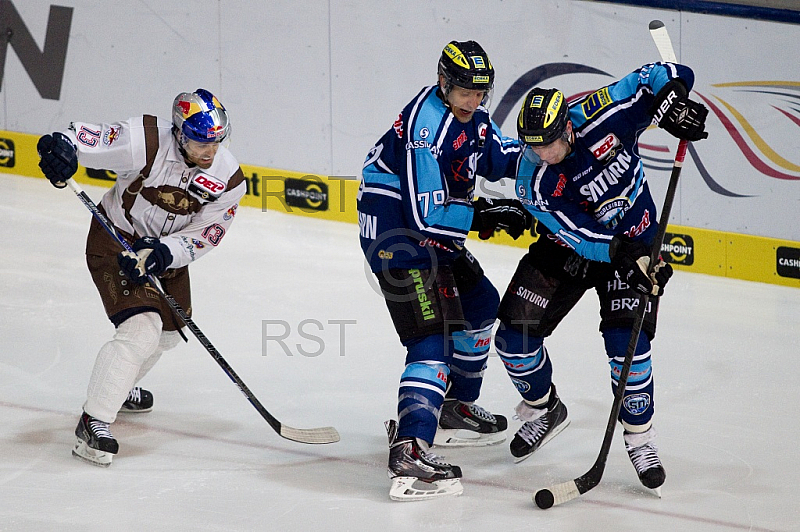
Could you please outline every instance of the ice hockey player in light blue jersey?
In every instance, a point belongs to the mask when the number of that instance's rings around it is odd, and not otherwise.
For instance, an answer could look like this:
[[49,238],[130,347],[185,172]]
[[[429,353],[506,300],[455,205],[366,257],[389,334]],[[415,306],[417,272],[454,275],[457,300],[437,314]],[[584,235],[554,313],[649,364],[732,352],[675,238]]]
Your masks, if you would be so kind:
[[436,445],[487,445],[504,441],[507,419],[490,413],[474,403],[478,399],[500,296],[473,256],[464,247],[468,231],[477,231],[485,239],[501,228],[517,239],[532,224],[532,217],[516,199],[474,198],[477,175],[492,181],[515,176],[520,151],[516,139],[504,138],[487,111],[495,74],[486,52],[475,41],[451,42],[443,49],[438,68],[438,83],[421,90],[367,155],[358,196],[360,240],[366,259],[377,280],[398,334],[407,351],[405,369],[400,380],[397,421],[387,422],[390,444],[389,473],[394,482],[389,494],[395,500],[414,500],[461,493],[461,469],[436,459],[427,449],[435,441]]
[[[517,190],[522,202],[536,213],[537,218],[555,233],[562,243],[587,259],[608,262],[612,237],[622,231],[634,239],[650,243],[656,231],[655,207],[639,156],[638,139],[654,120],[673,135],[681,136],[661,107],[689,101],[686,95],[693,85],[694,75],[691,69],[680,64],[658,63],[643,66],[610,86],[604,87],[569,105],[568,121],[561,124],[575,133],[568,144],[553,143],[549,148],[553,152],[569,145],[569,154],[555,165],[555,155],[533,141],[525,145],[530,156],[521,160]],[[535,168],[539,161],[538,152],[545,152],[541,162],[550,163]],[[684,121],[697,121],[693,114]],[[704,114],[698,127],[702,129],[705,118]],[[668,92],[657,97],[664,86]],[[569,176],[568,186],[564,179]]]
[[600,301],[600,325],[611,370],[612,388],[616,389],[642,293],[651,295],[635,353],[620,413],[626,448],[641,482],[648,488],[659,489],[666,476],[655,446],[652,419],[654,408],[650,349],[655,334],[658,298],[673,271],[661,260],[652,275],[647,274],[650,252],[657,228],[657,209],[646,182],[637,139],[653,122],[678,138],[694,141],[708,137],[704,130],[707,108],[687,98],[695,80],[692,70],[678,63],[647,64],[616,82],[568,104],[561,90],[534,88],[527,95],[520,110],[517,127],[523,153],[515,189],[521,201],[537,219],[538,238],[520,262],[500,306],[496,346],[508,372],[523,399],[515,411],[524,422],[509,446],[512,454],[518,461],[526,458],[568,425],[567,411],[552,382],[552,363],[543,343],[589,288],[596,290]]

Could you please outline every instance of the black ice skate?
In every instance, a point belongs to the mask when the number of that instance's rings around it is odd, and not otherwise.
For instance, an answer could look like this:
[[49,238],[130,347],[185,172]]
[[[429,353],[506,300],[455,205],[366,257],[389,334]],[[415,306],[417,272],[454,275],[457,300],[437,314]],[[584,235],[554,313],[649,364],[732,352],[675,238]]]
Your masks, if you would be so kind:
[[551,386],[550,397],[545,408],[536,408],[523,401],[516,407],[517,417],[525,422],[517,432],[510,445],[510,450],[517,463],[529,457],[535,451],[562,431],[569,423],[567,409],[556,394],[555,386]]
[[120,413],[142,413],[151,412],[153,405],[153,394],[149,391],[135,386],[130,392],[120,409]]
[[657,495],[661,498],[661,492],[660,488],[665,481],[666,474],[661,462],[657,454],[657,448],[654,442],[656,434],[652,427],[643,433],[632,433],[625,430],[624,434],[625,446],[632,463],[642,484],[646,487],[654,490]]
[[473,403],[466,403],[453,399],[445,399],[441,411],[438,429],[434,439],[434,446],[449,446],[453,447],[466,446],[484,446],[498,444],[506,440],[507,419],[502,415],[490,413],[481,407]]
[[393,420],[385,422],[389,443],[389,451],[388,474],[393,483],[390,489],[390,499],[398,501],[416,501],[452,495],[459,495],[464,491],[460,481],[462,474],[460,468],[441,461],[438,457],[427,451],[427,445],[415,438],[407,438],[397,439],[397,422]]
[[75,457],[101,467],[108,467],[111,463],[113,455],[117,454],[119,447],[117,442],[110,430],[109,423],[104,422],[90,416],[84,412],[81,417],[75,431],[78,439],[72,453]]

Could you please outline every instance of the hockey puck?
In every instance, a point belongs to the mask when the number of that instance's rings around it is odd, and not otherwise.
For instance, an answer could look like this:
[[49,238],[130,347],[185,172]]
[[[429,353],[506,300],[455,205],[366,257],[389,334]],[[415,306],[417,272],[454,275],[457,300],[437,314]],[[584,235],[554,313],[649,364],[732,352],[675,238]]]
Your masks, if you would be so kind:
[[551,508],[554,504],[554,497],[552,493],[549,489],[540,489],[535,495],[534,500],[537,506],[541,509],[547,509]]

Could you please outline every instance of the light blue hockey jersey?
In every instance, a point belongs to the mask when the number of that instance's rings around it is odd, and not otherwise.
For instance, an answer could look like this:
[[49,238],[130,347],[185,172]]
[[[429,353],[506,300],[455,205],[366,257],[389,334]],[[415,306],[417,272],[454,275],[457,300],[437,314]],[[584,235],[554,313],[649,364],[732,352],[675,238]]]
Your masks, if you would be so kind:
[[559,242],[591,260],[609,262],[609,245],[613,236],[619,232],[651,244],[657,230],[657,210],[649,189],[639,154],[638,139],[653,121],[653,105],[657,92],[672,79],[680,78],[690,91],[695,78],[691,69],[680,64],[656,63],[643,66],[616,82],[589,94],[570,104],[569,117],[574,127],[574,142],[571,153],[560,164],[544,165],[521,156],[516,185],[517,195],[526,208],[556,236]]
[[505,177],[515,177],[520,150],[516,139],[503,137],[500,130],[492,121],[487,110],[479,106],[469,123],[460,123],[444,103],[437,85],[424,88],[402,111],[393,125],[369,152],[365,162],[358,197],[358,208],[361,246],[374,272],[384,268],[429,268],[432,262],[452,259],[463,245],[472,222],[473,212],[472,201],[477,175],[492,181]]

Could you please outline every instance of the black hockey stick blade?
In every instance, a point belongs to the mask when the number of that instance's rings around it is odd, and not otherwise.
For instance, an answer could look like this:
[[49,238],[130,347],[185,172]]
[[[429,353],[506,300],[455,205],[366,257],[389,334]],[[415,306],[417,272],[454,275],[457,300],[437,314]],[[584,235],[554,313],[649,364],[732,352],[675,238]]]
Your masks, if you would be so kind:
[[[576,498],[597,486],[601,481],[615,430],[636,347],[643,323],[646,309],[651,298],[645,294],[640,300],[634,325],[620,374],[606,430],[599,454],[591,469],[576,479],[538,490],[533,496],[534,503],[541,509],[548,509],[553,506],[562,504]],[[659,220],[659,226],[653,244],[650,257],[650,274],[657,263],[673,204],[678,182],[688,145],[688,141],[680,140],[676,154],[663,208]]]
[[[299,443],[316,444],[334,443],[340,441],[340,437],[336,429],[332,427],[326,427],[307,429],[298,429],[284,425],[267,411],[255,396],[185,311],[170,294],[166,293],[156,277],[148,274],[148,282],[167,303],[172,310],[193,334],[259,413],[280,436]],[[82,202],[106,231],[127,251],[133,251],[128,242],[117,233],[113,225],[92,200],[71,177],[66,182]]]

